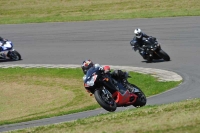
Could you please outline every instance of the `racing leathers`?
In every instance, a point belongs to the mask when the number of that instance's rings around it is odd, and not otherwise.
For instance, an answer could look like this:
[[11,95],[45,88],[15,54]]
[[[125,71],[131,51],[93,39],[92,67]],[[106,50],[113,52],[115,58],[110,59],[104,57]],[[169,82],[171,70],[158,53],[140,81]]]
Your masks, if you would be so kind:
[[136,35],[133,39],[133,40],[130,41],[130,44],[134,50],[135,51],[139,50],[140,55],[145,59],[147,58],[146,53],[147,55],[146,50],[144,47],[145,47],[143,40],[144,42],[144,38],[148,38],[151,37],[146,34],[144,33],[143,32],[141,38],[137,38]]
[[[114,93],[116,91],[120,91],[116,84],[117,84],[118,81],[121,81],[122,85],[123,83],[124,85],[127,80],[125,79],[127,74],[128,73],[121,71],[123,70],[115,70],[112,72],[111,73],[110,68],[109,66],[105,66],[103,67],[98,64],[96,64],[92,67],[99,67],[99,70],[103,72],[101,73],[104,74],[109,77],[110,77],[111,81],[110,79],[110,85],[112,86],[111,89],[112,87],[112,92],[110,93]],[[86,75],[83,76],[83,82],[86,78]],[[109,71],[107,68],[105,67],[109,67]]]

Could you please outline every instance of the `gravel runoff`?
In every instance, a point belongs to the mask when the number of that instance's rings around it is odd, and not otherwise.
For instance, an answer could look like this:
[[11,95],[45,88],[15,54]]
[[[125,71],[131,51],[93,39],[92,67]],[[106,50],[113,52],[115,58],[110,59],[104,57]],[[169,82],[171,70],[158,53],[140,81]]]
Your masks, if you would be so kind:
[[[159,79],[157,80],[159,81],[181,81],[182,79],[182,77],[176,73],[174,72],[160,69],[148,68],[137,67],[127,66],[116,66],[108,65],[112,68],[110,69],[119,69],[127,71],[131,71],[140,73],[145,74],[149,74]],[[1,63],[0,68],[12,68],[16,67],[29,68],[80,68],[80,65],[76,65],[70,64],[71,65],[61,64],[8,64],[2,64]]]

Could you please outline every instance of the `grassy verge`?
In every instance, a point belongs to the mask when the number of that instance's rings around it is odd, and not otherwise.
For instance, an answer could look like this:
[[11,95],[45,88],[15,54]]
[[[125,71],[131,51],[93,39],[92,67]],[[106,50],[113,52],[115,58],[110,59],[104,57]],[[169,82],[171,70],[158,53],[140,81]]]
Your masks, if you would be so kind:
[[70,0],[16,0],[0,0],[0,24],[26,23],[56,22],[76,21],[95,20],[99,20],[122,19],[142,18],[163,17],[188,16],[200,16],[200,1],[198,0],[150,0],[152,1],[146,0],[100,0],[102,1],[96,0],[74,0],[76,1]]
[[60,124],[53,125],[34,128],[26,129],[25,130],[13,131],[12,133],[20,132],[23,133],[31,132],[44,133],[52,132],[67,133],[125,133],[199,133],[200,129],[199,125],[200,123],[200,99],[196,99],[192,100],[189,100],[171,104],[158,106],[147,106],[142,108],[126,110],[126,111],[114,113],[110,113],[88,118]]
[[[1,96],[0,105],[0,125],[13,123],[32,120],[67,114],[89,110],[95,109],[100,107],[95,100],[94,97],[90,97],[88,93],[85,90],[83,86],[82,76],[83,76],[81,69],[77,68],[78,69],[50,68],[0,68],[0,80],[1,78],[0,87],[0,98]],[[132,77],[129,81],[134,84],[141,88],[147,96],[149,96],[160,93],[176,86],[181,82],[159,82],[153,77],[149,75],[139,74],[140,73],[129,72]]]

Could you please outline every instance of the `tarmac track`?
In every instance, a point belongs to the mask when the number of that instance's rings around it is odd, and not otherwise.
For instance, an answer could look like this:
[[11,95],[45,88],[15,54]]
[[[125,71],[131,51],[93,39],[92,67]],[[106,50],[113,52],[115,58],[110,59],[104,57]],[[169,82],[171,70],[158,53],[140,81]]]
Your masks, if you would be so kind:
[[[199,56],[200,48],[199,44],[200,26],[200,17],[179,17],[173,18],[138,19],[128,20],[96,21],[80,22],[55,23],[4,25],[0,25],[0,35],[12,40],[15,45],[15,49],[21,53],[23,60],[15,62],[7,61],[0,61],[0,65],[27,64],[65,64],[63,65],[72,64],[81,64],[83,60],[90,58],[92,60],[96,63],[104,65],[130,66],[134,67],[151,68],[161,69],[175,72],[183,77],[183,83],[178,87],[164,93],[148,98],[147,104],[153,105],[154,104],[162,104],[176,102],[187,99],[198,98],[200,97],[200,80],[199,82],[200,74],[200,60]],[[129,43],[133,36],[133,30],[139,26],[146,34],[156,37],[161,45],[162,49],[170,55],[171,61],[167,62],[159,61],[151,63],[146,63],[138,53],[133,51]],[[102,113],[106,113],[106,111],[102,109],[95,110],[69,115],[40,120],[22,123],[0,126],[0,132],[24,128],[28,127],[44,125],[68,121],[89,116],[93,116]],[[118,111],[124,109],[119,107]]]

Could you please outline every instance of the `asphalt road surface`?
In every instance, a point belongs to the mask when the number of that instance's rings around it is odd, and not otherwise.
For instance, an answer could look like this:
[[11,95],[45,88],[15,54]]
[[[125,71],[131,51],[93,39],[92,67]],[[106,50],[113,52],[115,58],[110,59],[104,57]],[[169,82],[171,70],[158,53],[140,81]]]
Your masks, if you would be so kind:
[[[162,104],[181,101],[182,100],[200,97],[200,60],[199,56],[200,48],[200,41],[199,37],[200,33],[200,17],[181,17],[175,18],[170,18],[141,19],[123,20],[101,21],[76,22],[56,23],[24,24],[0,25],[0,36],[10,39],[13,41],[15,49],[22,55],[23,60],[14,62],[8,61],[0,61],[0,64],[81,64],[83,60],[90,58],[93,62],[105,65],[117,65],[150,68],[154,68],[172,71],[177,73],[183,77],[183,83],[178,87],[164,93],[148,98],[148,104]],[[156,37],[162,48],[166,52],[170,55],[171,61],[167,62],[159,61],[151,63],[146,63],[140,55],[132,50],[129,43],[133,36],[134,29],[140,27],[142,31],[151,36]],[[3,126],[0,126],[0,132],[35,126],[50,124],[73,120],[79,118],[96,115],[100,113],[105,113],[106,111],[102,109],[95,110],[69,115],[40,120],[22,123]]]

